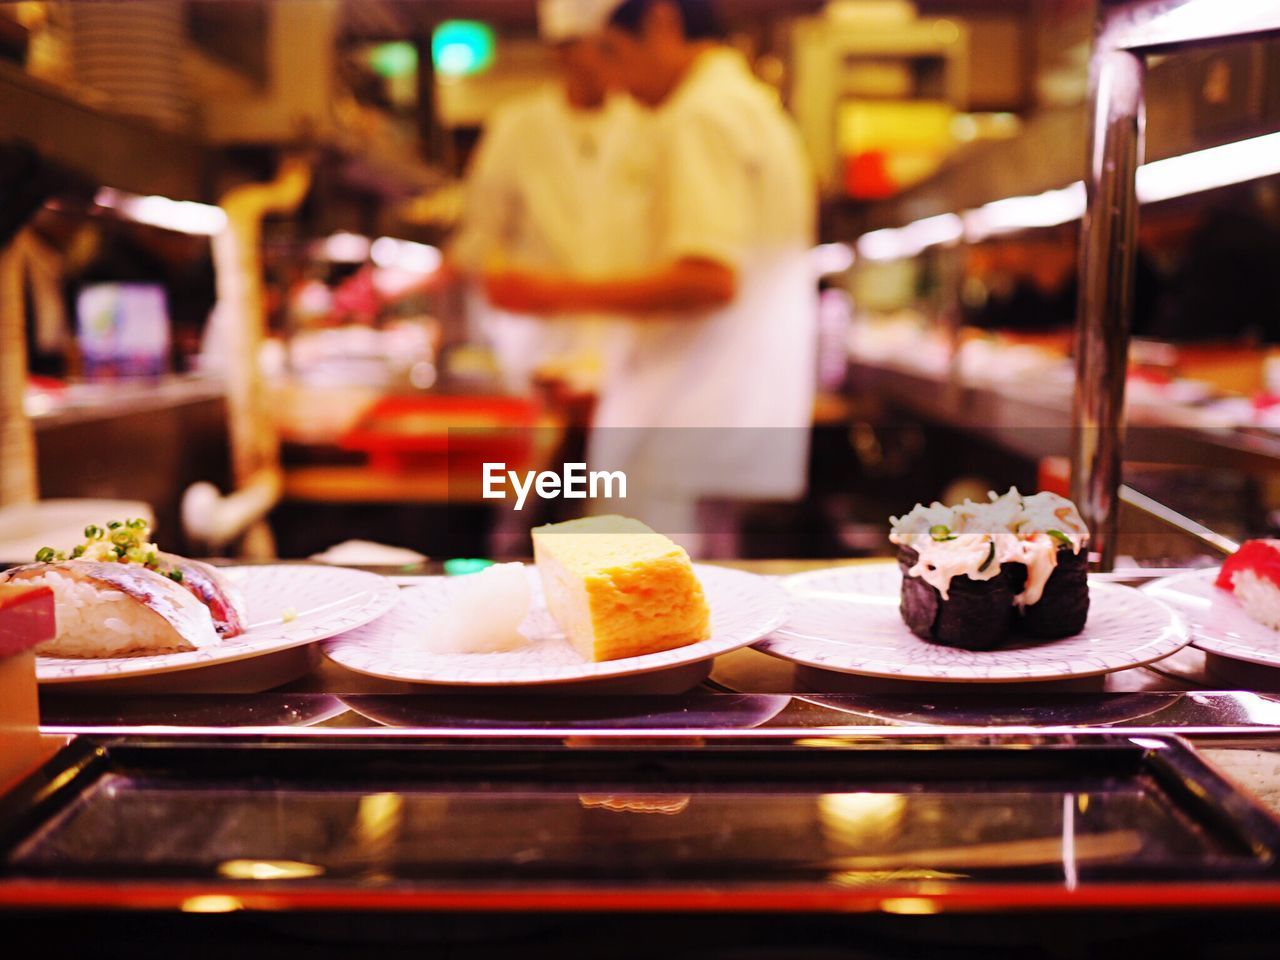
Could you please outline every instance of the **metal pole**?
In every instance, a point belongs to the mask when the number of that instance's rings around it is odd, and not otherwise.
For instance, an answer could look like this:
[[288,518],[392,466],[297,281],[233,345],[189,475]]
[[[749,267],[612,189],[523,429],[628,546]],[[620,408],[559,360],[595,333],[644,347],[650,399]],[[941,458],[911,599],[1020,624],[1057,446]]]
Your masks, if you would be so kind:
[[963,323],[962,312],[964,271],[962,260],[966,248],[960,242],[946,245],[938,249],[939,279],[938,315],[942,318],[947,340],[948,360],[947,380],[944,389],[944,403],[950,408],[958,411],[962,409],[963,395],[961,371],[961,334]]
[[1132,306],[1137,213],[1135,175],[1141,161],[1144,120],[1144,63],[1140,54],[1115,47],[1108,36],[1109,12],[1102,7],[1090,72],[1090,128],[1086,182],[1088,200],[1081,241],[1081,277],[1075,339],[1076,380],[1073,407],[1072,454],[1072,494],[1091,530],[1103,572],[1113,569],[1115,559],[1122,460],[1124,396]]

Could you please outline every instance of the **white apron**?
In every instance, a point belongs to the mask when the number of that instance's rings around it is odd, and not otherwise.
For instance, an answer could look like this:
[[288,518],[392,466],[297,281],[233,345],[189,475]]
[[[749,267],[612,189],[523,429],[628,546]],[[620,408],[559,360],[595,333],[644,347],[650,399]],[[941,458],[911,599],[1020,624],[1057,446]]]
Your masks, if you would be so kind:
[[798,498],[804,494],[816,371],[817,285],[806,254],[813,244],[815,194],[799,138],[771,91],[753,78],[738,55],[720,50],[702,56],[674,96],[658,110],[655,150],[658,168],[655,258],[666,263],[684,257],[706,257],[737,268],[738,296],[725,307],[667,320],[639,320],[626,324],[606,372],[590,448],[593,468],[624,469],[643,500],[685,500],[678,512],[688,517],[690,498],[757,500]]

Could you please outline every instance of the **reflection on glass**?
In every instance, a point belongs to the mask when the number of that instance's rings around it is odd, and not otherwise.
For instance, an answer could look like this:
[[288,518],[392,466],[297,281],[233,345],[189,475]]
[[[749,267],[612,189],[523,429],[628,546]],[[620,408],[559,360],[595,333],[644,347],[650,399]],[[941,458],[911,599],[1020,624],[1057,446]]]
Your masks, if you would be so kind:
[[818,797],[818,814],[823,834],[829,851],[835,854],[862,851],[868,844],[882,849],[897,838],[907,804],[907,798],[902,794],[865,793],[827,794]]
[[688,796],[664,796],[617,795],[597,796],[584,794],[579,797],[579,802],[584,809],[601,809],[617,813],[655,814],[672,816],[682,813],[688,806],[692,798]]
[[929,883],[1009,871],[1059,882],[1117,866],[1191,864],[1230,852],[1140,777],[1076,781],[899,783],[837,792],[824,785],[677,783],[637,790],[609,782],[538,786],[527,782],[431,783],[292,785],[283,782],[231,788],[196,778],[138,778],[111,773],[18,849],[9,867],[27,875],[112,869],[127,875],[168,871],[252,882],[347,881],[494,882],[547,879],[635,883],[719,881],[745,883],[791,878],[849,886],[892,879]]
[[217,869],[218,874],[228,879],[265,881],[303,879],[319,876],[324,873],[324,868],[314,864],[283,860],[228,860],[219,865]]

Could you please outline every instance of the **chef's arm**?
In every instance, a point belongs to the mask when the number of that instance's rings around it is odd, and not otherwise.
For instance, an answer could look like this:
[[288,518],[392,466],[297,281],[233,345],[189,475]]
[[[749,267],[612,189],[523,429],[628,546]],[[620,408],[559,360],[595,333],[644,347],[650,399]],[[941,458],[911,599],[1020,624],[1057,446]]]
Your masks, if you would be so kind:
[[485,285],[491,302],[497,307],[525,313],[584,312],[633,313],[641,316],[713,308],[729,303],[737,294],[738,276],[734,269],[717,260],[690,257],[678,260],[652,273],[593,281],[519,273],[490,274]]
[[651,274],[583,285],[584,305],[581,309],[609,312],[652,312],[696,310],[722,306],[733,300],[737,291],[737,274],[733,269],[718,261],[700,258],[686,258],[674,262],[667,267]]

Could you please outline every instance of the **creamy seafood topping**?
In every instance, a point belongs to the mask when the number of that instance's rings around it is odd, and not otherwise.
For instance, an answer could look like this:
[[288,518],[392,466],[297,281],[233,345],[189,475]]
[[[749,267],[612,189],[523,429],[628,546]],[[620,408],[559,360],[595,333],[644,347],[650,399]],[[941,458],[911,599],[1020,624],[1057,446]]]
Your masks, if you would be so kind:
[[891,518],[890,542],[915,550],[919,558],[907,573],[927,581],[947,600],[952,579],[958,575],[981,581],[997,577],[1005,563],[1023,563],[1027,569],[1026,582],[1014,602],[1023,607],[1038,602],[1049,579],[1057,565],[1060,549],[1066,548],[1077,554],[1087,543],[1090,535],[1073,502],[1049,491],[1023,497],[1015,486],[1001,496],[991,491],[987,504],[968,501],[950,507],[942,504],[918,505],[903,517]]

